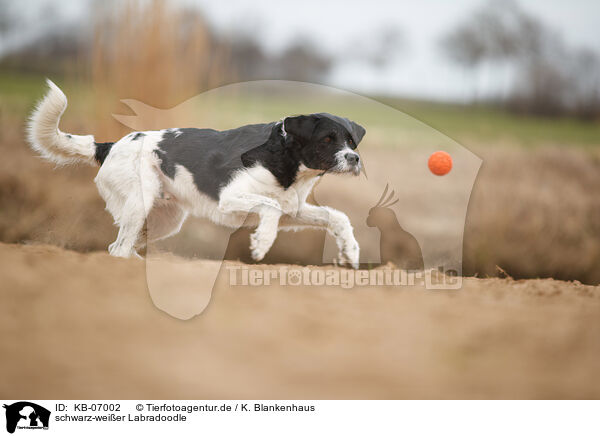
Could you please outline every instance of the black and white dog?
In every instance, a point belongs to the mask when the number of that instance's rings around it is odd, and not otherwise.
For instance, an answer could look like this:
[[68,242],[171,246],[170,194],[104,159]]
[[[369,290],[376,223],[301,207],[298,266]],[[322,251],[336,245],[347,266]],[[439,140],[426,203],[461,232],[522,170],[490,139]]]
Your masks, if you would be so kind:
[[[101,166],[94,182],[119,228],[118,237],[109,247],[110,255],[122,257],[137,255],[135,247],[176,234],[188,215],[205,217],[219,224],[237,228],[243,225],[258,226],[251,236],[250,246],[253,259],[260,261],[272,246],[279,230],[296,230],[309,227],[326,229],[336,240],[339,250],[339,262],[357,268],[359,263],[359,246],[354,237],[351,223],[345,214],[334,209],[308,204],[306,199],[319,177],[328,172],[360,174],[361,163],[355,150],[365,133],[365,129],[352,121],[325,113],[288,117],[278,122],[250,125],[224,131],[188,128],[131,133],[114,143],[96,143],[92,135],[81,136],[64,133],[58,129],[59,120],[67,106],[66,96],[54,83],[48,81],[50,90],[31,115],[28,132],[30,145],[45,158],[57,164],[67,164],[81,161]],[[147,238],[141,233],[147,219]]]

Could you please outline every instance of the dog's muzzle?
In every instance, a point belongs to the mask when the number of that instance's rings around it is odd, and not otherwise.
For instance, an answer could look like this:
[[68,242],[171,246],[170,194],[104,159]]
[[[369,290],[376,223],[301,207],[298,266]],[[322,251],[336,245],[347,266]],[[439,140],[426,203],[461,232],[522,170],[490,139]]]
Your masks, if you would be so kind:
[[357,175],[360,173],[361,167],[360,157],[358,153],[352,152],[347,152],[349,153],[345,153],[344,158],[345,158],[347,167],[349,172],[354,173],[352,174]]
[[337,173],[349,173],[355,175],[359,175],[361,170],[361,165],[360,156],[356,152],[349,148],[345,148],[345,149],[338,151],[335,156],[336,165],[329,171]]

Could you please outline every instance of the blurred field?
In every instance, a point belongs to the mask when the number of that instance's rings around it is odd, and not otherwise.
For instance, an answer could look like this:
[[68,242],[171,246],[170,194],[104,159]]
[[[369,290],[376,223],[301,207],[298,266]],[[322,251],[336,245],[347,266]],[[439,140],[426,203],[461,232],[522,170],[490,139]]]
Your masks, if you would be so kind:
[[[49,66],[39,60],[50,57],[41,42],[37,59],[24,50],[20,58],[29,68],[0,69],[0,302],[0,352],[2,356],[0,394],[5,397],[70,398],[600,398],[600,287],[600,123],[566,118],[523,117],[486,105],[455,105],[381,97],[375,99],[399,110],[306,93],[258,92],[217,98],[202,107],[191,106],[171,120],[164,111],[219,85],[238,82],[244,54],[223,38],[217,40],[199,13],[192,13],[160,0],[121,3],[119,8],[98,6],[86,27],[93,30],[84,49]],[[452,255],[462,252],[464,285],[459,291],[429,292],[417,287],[340,289],[335,287],[230,287],[222,270],[207,312],[185,323],[160,312],[149,298],[148,280],[182,289],[197,285],[208,293],[206,272],[225,251],[228,262],[250,262],[247,228],[234,232],[197,220],[189,220],[179,235],[159,244],[158,248],[199,259],[182,261],[193,280],[181,276],[147,275],[144,261],[109,258],[105,251],[118,233],[92,181],[98,168],[79,166],[56,169],[36,156],[24,142],[25,119],[45,90],[43,74],[48,72],[70,99],[60,127],[65,132],[95,135],[97,142],[114,141],[131,130],[111,115],[134,116],[140,108],[155,116],[150,127],[143,123],[138,129],[196,126],[216,129],[277,120],[287,115],[328,110],[369,127],[360,148],[372,185],[357,185],[357,178],[336,183],[333,176],[323,177],[314,200],[346,211],[362,238],[361,253],[380,254],[383,238],[392,262],[403,258],[399,226],[407,222],[436,246],[454,243]],[[316,231],[281,234],[263,262],[251,268],[263,269],[269,264],[321,265],[325,235]],[[427,153],[449,147],[479,161],[460,144],[484,160],[469,200],[461,184],[470,177],[458,153],[455,168],[446,178],[434,180],[425,167]],[[366,229],[369,212],[388,183],[401,200],[393,218]],[[259,70],[258,77],[289,77]],[[466,220],[453,212],[468,205]],[[304,59],[293,54],[292,67]]]
[[[3,266],[0,329],[4,336],[0,343],[1,363],[3,379],[0,389],[1,397],[105,399],[110,398],[235,399],[250,398],[273,399],[356,398],[360,399],[477,398],[600,398],[600,341],[600,288],[551,280],[466,279],[462,291],[427,292],[419,288],[359,287],[349,290],[332,287],[228,287],[228,271],[221,271],[211,303],[201,316],[182,323],[155,308],[148,295],[143,261],[115,259],[104,253],[81,254],[49,246],[28,247],[0,244],[0,260]],[[182,277],[169,277],[175,287],[190,286]],[[203,261],[191,261],[188,266],[200,272]],[[192,283],[200,287],[204,276],[196,274]]]
[[[568,120],[556,121],[517,117],[490,110],[435,104],[395,102],[397,108],[404,104],[415,117],[447,127],[442,132],[466,144],[484,160],[469,205],[464,238],[464,274],[494,277],[498,272],[497,266],[516,278],[551,277],[593,284],[600,283],[600,183],[600,155],[597,140],[600,136],[598,124]],[[40,161],[26,146],[23,139],[24,119],[36,99],[42,95],[44,88],[42,77],[1,75],[0,146],[4,157],[0,163],[0,240],[7,242],[44,242],[82,251],[105,250],[117,233],[92,182],[96,169],[84,167],[69,167],[54,171],[50,164]],[[362,111],[360,107],[345,108],[342,101],[339,111],[374,127],[370,130],[362,148],[372,150],[367,163],[377,168],[384,168],[398,159],[407,159],[406,148],[398,148],[397,137],[404,143],[422,143],[419,132],[393,125],[379,114]],[[258,121],[270,121],[291,113],[301,113],[319,105],[312,101],[272,96],[260,96],[263,113],[256,113],[253,105],[243,100],[225,101],[207,111],[210,126],[218,128]],[[63,130],[75,133],[93,133],[99,141],[117,139],[97,127],[109,123],[117,125],[111,131],[129,131],[106,114],[101,122],[96,118],[93,94],[83,83],[67,81],[64,88],[70,99],[70,105],[61,125]],[[270,262],[319,263],[313,255],[302,254],[323,238],[318,233],[306,238],[298,234],[283,234],[266,260]],[[210,245],[211,240],[228,237],[228,233],[214,225],[209,236],[201,239],[190,223],[181,236],[199,245]],[[236,248],[228,251],[228,258],[249,261],[246,244],[248,233],[241,230],[238,234]],[[344,206],[349,213],[353,207],[358,212],[368,211],[374,201],[371,197],[356,197]],[[325,191],[324,201],[335,199],[337,189],[351,189],[342,185]],[[386,172],[396,186],[402,182],[391,166]],[[298,255],[290,255],[289,246],[306,246]],[[118,106],[117,113],[129,113],[125,107]],[[419,188],[410,193],[418,200]]]

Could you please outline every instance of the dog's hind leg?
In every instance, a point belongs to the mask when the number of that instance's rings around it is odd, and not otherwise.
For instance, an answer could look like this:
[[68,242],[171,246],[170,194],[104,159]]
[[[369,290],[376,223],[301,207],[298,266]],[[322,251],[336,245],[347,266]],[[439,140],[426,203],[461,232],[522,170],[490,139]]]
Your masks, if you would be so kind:
[[109,252],[112,256],[125,258],[137,255],[134,247],[139,238],[141,232],[145,221],[145,209],[136,196],[132,196],[125,201],[124,206],[118,221],[119,229],[117,238],[113,243],[109,245]]
[[[103,195],[107,203],[107,208],[115,218],[115,222],[119,226],[119,230],[117,238],[113,243],[109,245],[109,252],[112,256],[121,257],[126,257],[137,256],[135,249],[136,244],[139,240],[145,221],[153,207],[160,192],[160,183],[155,173],[148,173],[135,182],[122,186],[120,190],[125,191],[124,186],[129,187],[127,197],[117,194],[111,188],[112,196]],[[101,193],[106,191],[106,189],[100,189]]]

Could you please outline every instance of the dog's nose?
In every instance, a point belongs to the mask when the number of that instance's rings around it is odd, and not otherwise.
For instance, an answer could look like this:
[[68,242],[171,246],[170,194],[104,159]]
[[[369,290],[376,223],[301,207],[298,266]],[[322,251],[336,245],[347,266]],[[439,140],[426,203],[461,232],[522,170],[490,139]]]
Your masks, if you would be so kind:
[[355,153],[348,153],[344,155],[346,156],[345,157],[348,163],[348,164],[353,165],[353,166],[358,164],[359,160],[359,155]]

